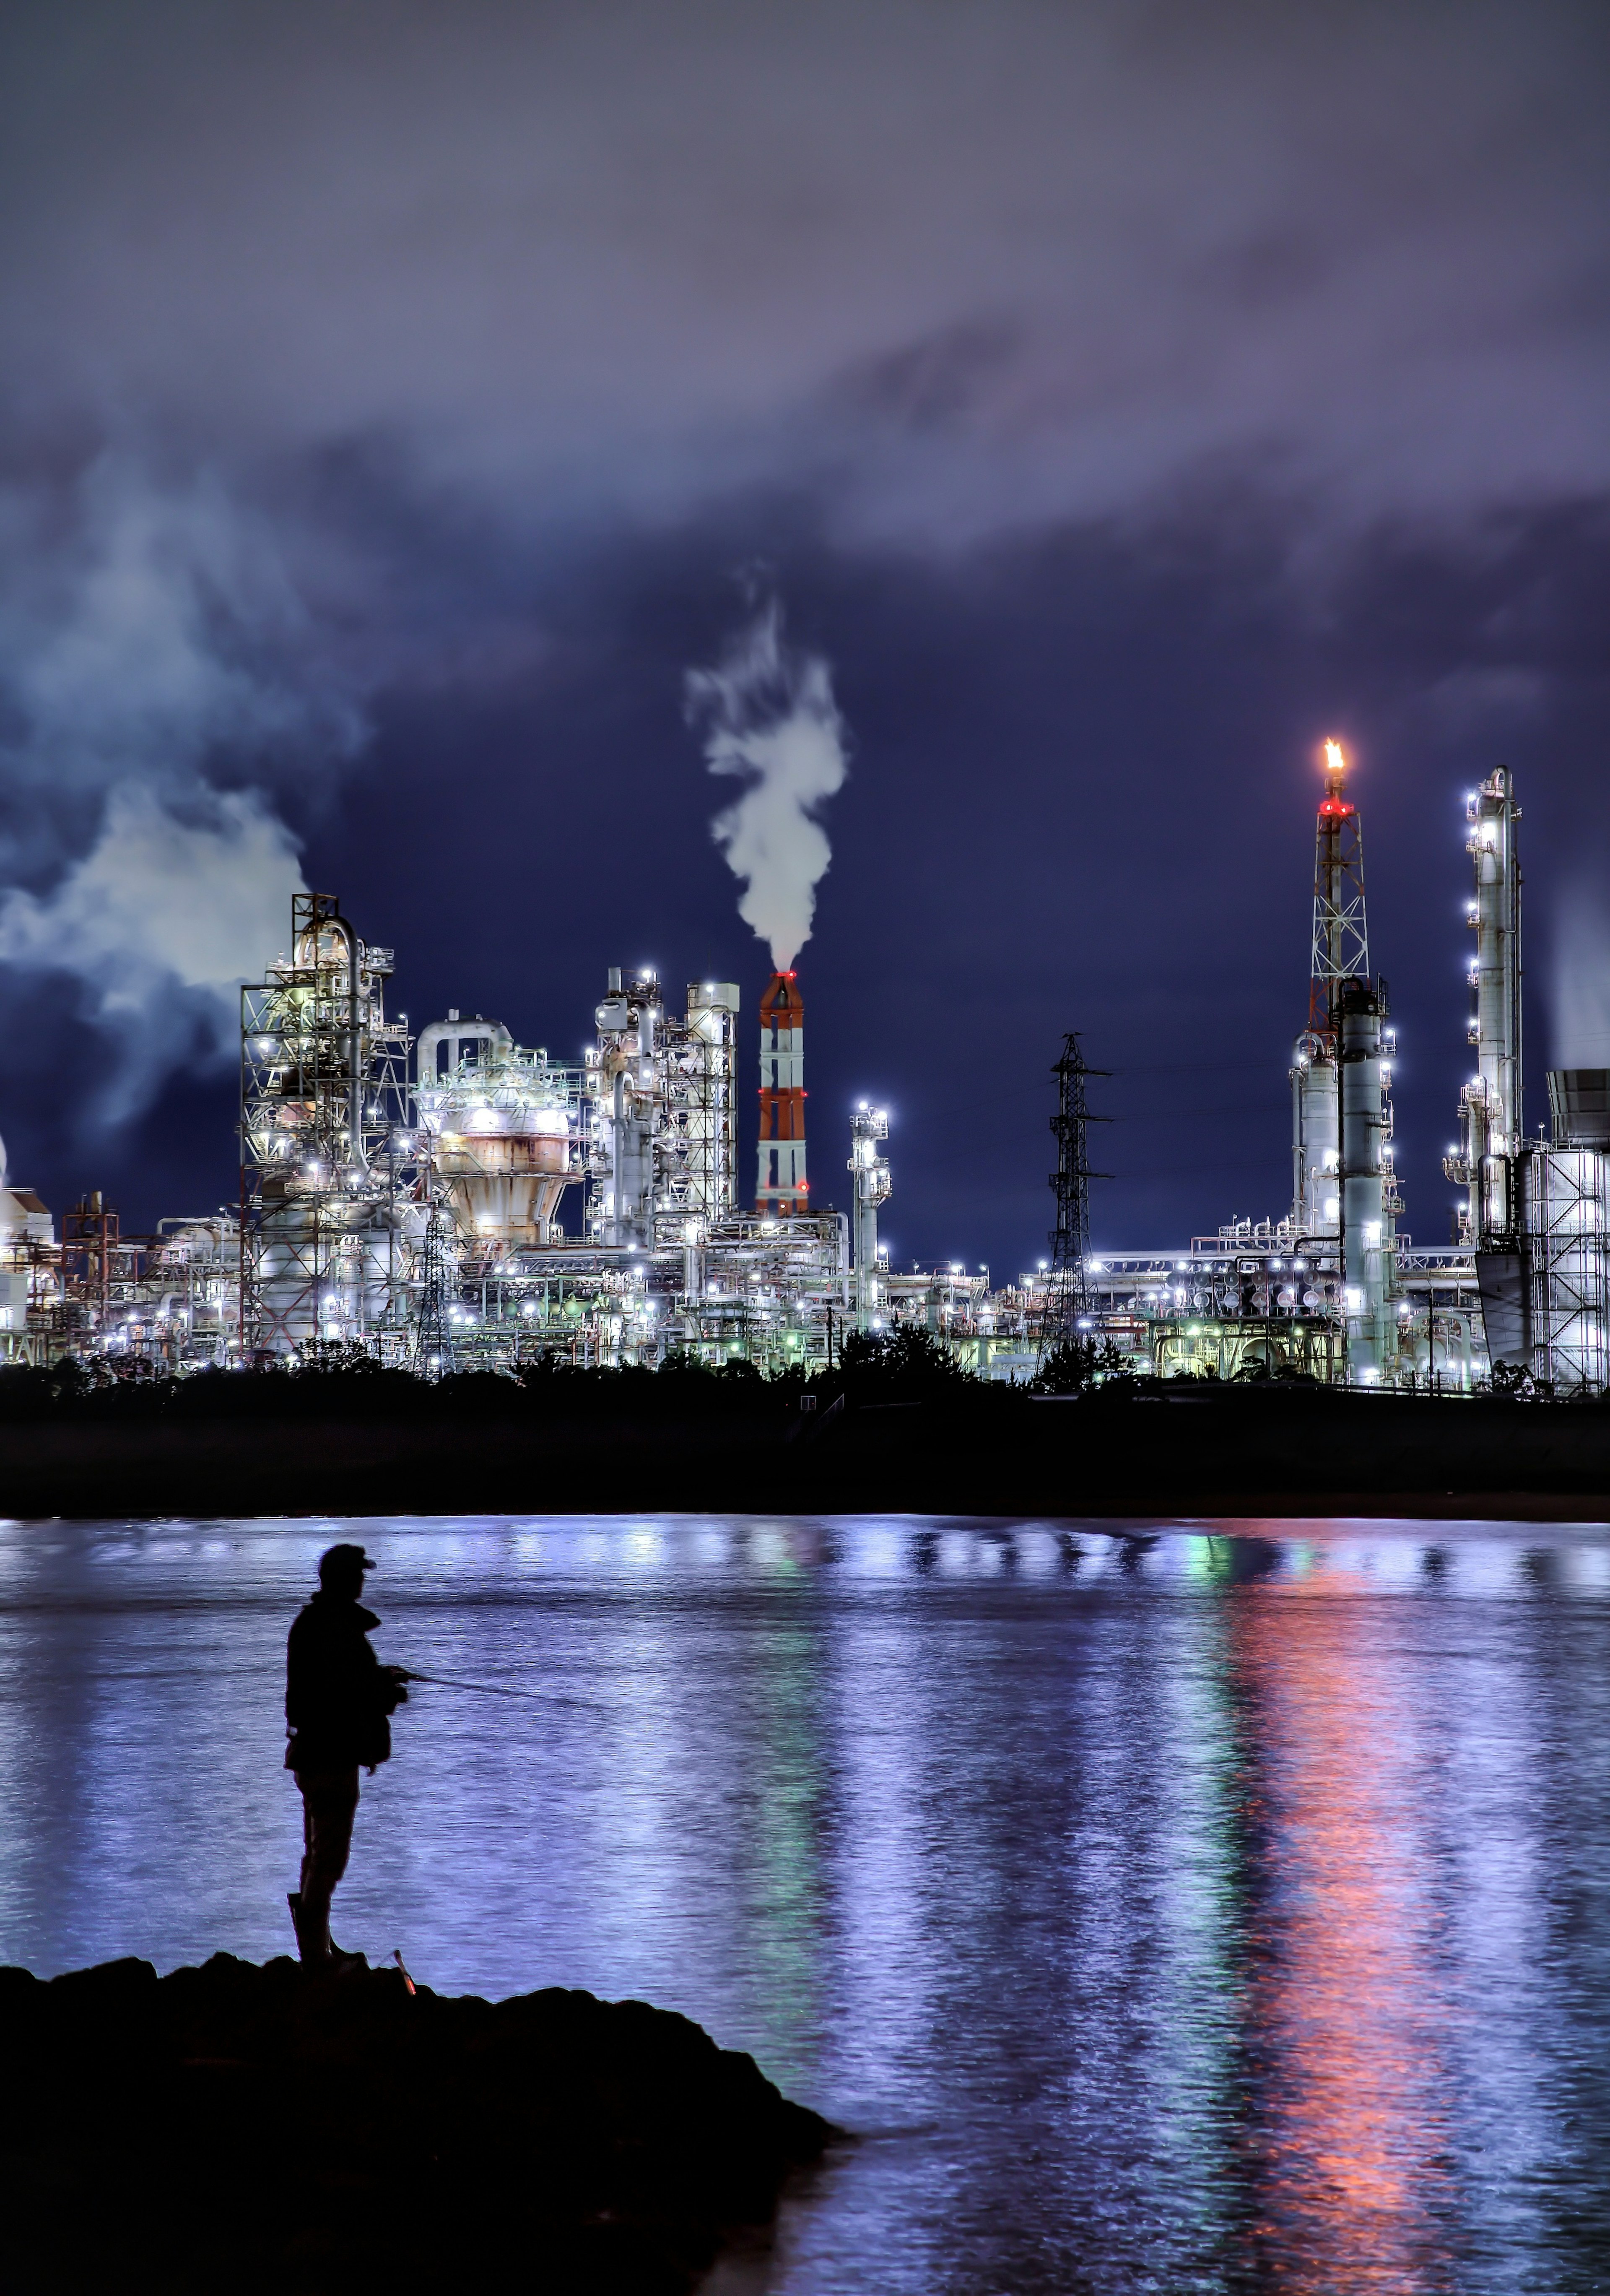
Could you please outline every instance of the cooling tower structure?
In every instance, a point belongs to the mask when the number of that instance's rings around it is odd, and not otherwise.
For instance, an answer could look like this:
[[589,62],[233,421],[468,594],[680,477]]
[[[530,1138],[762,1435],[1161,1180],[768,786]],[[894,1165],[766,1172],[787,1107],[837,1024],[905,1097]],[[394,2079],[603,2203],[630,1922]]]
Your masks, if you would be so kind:
[[391,950],[364,943],[330,894],[294,896],[290,953],[242,993],[240,1346],[246,1359],[334,1341],[366,1345],[388,1332],[398,1350],[407,1346],[411,1226],[414,1224],[414,1143],[408,1126],[409,1039],[403,1021],[387,1021],[383,989],[394,966]]
[[774,972],[762,997],[760,1010],[760,1113],[756,1203],[758,1210],[780,1216],[805,1212],[809,1209],[806,1166],[805,1090],[803,1078],[803,1002],[794,972]]

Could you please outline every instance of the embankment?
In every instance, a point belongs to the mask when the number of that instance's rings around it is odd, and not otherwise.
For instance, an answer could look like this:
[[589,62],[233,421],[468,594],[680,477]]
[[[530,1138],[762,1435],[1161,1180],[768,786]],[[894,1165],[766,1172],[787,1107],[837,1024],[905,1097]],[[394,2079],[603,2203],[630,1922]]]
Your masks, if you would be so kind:
[[605,2004],[584,1993],[549,1989],[500,2003],[409,1991],[393,1971],[311,1977],[286,1959],[258,1967],[223,1956],[159,1980],[150,1964],[126,1960],[42,1983],[22,1970],[0,1970],[7,2072],[0,2091],[0,2148],[7,2200],[0,2218],[0,2284],[20,2291],[271,2292],[282,2296],[521,2288],[561,2296],[685,2296],[732,2234],[767,2224],[789,2170],[818,2157],[833,2132],[817,2116],[784,2100],[748,2056],[722,2050],[691,2021],[636,2003]]
[[536,1409],[509,1382],[508,1399],[457,1417],[445,1408],[405,1414],[184,1418],[169,1413],[100,1420],[82,1414],[0,1425],[0,1511],[12,1517],[617,1512],[847,1513],[874,1511],[1023,1516],[1389,1513],[1599,1519],[1610,1516],[1610,1410],[1602,1406],[1363,1394],[1308,1388],[1221,1388],[1183,1382],[1044,1401],[967,1387],[935,1399],[853,1406],[811,1416],[779,1407],[737,1412]]

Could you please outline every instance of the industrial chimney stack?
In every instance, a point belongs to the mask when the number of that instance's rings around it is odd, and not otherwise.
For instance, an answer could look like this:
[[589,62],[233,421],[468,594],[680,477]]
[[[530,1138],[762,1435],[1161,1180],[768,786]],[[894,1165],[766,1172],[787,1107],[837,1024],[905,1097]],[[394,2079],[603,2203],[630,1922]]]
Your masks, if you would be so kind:
[[774,972],[761,1000],[760,1108],[756,1209],[773,1217],[808,1210],[803,1064],[803,1003],[793,971]]

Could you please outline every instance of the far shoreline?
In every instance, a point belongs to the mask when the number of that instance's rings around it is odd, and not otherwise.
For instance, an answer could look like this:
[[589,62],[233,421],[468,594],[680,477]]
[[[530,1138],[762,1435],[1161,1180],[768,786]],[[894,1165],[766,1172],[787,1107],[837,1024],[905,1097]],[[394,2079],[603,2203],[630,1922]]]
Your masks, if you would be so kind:
[[1052,1399],[1038,1406],[944,1401],[841,1412],[817,1426],[793,1414],[433,1415],[92,1420],[75,1415],[0,1423],[0,1513],[14,1521],[92,1520],[729,1514],[779,1518],[868,1514],[1053,1522],[1365,1518],[1610,1522],[1610,1413],[1591,1406],[1351,1394],[1332,1390],[1219,1390],[1180,1382],[1189,1392]]

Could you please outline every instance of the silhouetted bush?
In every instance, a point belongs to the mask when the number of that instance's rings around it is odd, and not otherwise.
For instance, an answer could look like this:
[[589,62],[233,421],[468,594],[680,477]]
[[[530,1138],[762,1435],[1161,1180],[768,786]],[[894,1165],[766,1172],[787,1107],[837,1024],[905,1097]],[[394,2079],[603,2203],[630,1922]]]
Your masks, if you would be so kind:
[[1024,1390],[983,1381],[960,1365],[945,1342],[922,1328],[903,1327],[883,1334],[846,1334],[833,1369],[808,1373],[797,1365],[770,1374],[741,1357],[710,1365],[690,1350],[672,1349],[659,1366],[582,1367],[549,1355],[513,1371],[466,1367],[433,1380],[350,1347],[331,1345],[307,1351],[293,1364],[276,1360],[239,1369],[208,1368],[180,1380],[127,1377],[127,1368],[66,1360],[47,1369],[0,1368],[0,1423],[187,1423],[221,1421],[382,1423],[420,1419],[476,1424],[606,1420],[661,1422],[708,1419],[779,1423],[798,1420],[801,1399],[813,1392],[824,1406],[843,1396],[849,1409],[945,1399],[959,1405],[1022,1396]]

